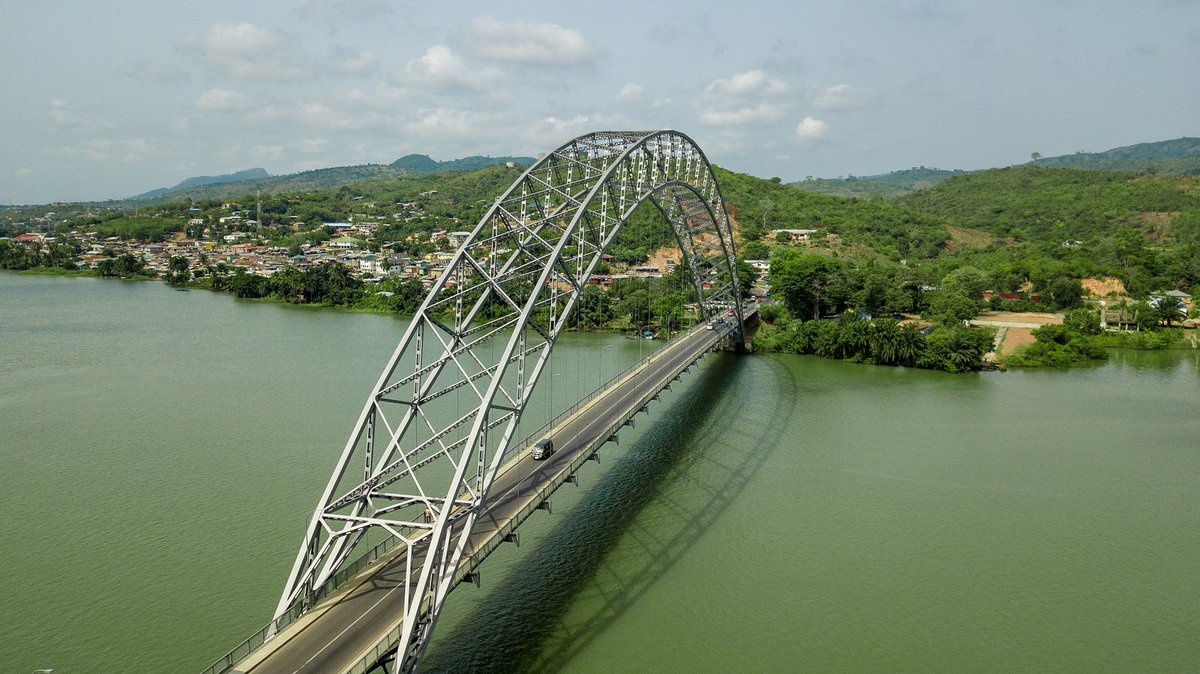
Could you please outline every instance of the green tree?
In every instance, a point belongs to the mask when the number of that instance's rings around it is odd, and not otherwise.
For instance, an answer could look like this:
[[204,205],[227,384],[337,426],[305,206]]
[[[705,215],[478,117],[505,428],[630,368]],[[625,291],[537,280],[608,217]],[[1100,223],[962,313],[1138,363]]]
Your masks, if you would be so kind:
[[976,301],[980,300],[984,291],[988,289],[990,280],[987,274],[974,266],[963,266],[953,271],[942,279],[942,289],[959,294]]
[[269,279],[270,294],[291,303],[298,303],[304,300],[303,294],[305,281],[303,272],[293,266],[288,266],[272,275]]
[[259,298],[266,297],[270,292],[265,278],[248,273],[244,268],[238,267],[229,282],[229,291],[239,298]]
[[757,280],[758,276],[757,271],[743,259],[738,259],[736,266],[736,270],[740,290],[743,295],[749,295],[754,284]]
[[935,321],[945,324],[953,324],[972,319],[979,313],[980,303],[958,293],[941,290],[927,293],[927,309],[921,313],[926,319]]
[[168,267],[167,282],[172,285],[184,285],[189,281],[191,276],[188,261],[185,257],[176,255],[169,258]]
[[608,294],[601,287],[594,285],[586,285],[583,290],[574,308],[576,315],[573,320],[584,326],[591,328],[600,327],[613,318],[612,304]]
[[898,365],[915,365],[918,359],[925,349],[925,336],[914,325],[908,325],[901,328],[897,337],[896,354]]
[[777,248],[772,252],[770,274],[772,287],[782,298],[793,316],[817,319],[825,312],[837,306],[842,285],[843,265],[836,259],[813,254],[806,254],[791,248]]
[[951,372],[961,372],[976,369],[981,364],[983,356],[991,346],[992,335],[984,330],[970,329],[960,325],[956,326],[938,328],[932,331],[926,339],[926,349],[918,359],[917,366]]
[[751,260],[764,260],[768,258],[770,254],[770,250],[765,244],[760,241],[749,241],[742,246],[743,258]]
[[1078,279],[1059,277],[1051,281],[1048,287],[1049,298],[1054,306],[1060,310],[1076,308],[1080,305],[1083,292],[1083,287]]
[[1088,309],[1075,309],[1068,312],[1064,318],[1064,325],[1074,332],[1086,335],[1096,335],[1101,333],[1101,323],[1099,313]]
[[1173,321],[1181,320],[1186,314],[1186,307],[1181,300],[1171,297],[1160,297],[1154,308],[1156,314],[1159,319],[1165,322],[1167,327],[1170,328]]

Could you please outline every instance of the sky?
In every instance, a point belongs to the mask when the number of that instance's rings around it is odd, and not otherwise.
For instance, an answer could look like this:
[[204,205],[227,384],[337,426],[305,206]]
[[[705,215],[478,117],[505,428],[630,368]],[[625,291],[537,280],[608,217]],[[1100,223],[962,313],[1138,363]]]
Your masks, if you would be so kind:
[[786,180],[877,174],[917,166],[967,170],[1023,163],[1035,152],[1051,156],[1200,134],[1200,0],[919,0],[630,2],[403,2],[395,0],[211,0],[185,4],[142,0],[6,0],[0,7],[0,82],[5,98],[0,135],[0,205],[122,198],[200,175],[216,175],[259,166],[276,175],[326,167],[389,162],[413,152],[445,160],[471,155],[538,155],[590,130],[676,128],[696,140],[712,162],[733,170]]

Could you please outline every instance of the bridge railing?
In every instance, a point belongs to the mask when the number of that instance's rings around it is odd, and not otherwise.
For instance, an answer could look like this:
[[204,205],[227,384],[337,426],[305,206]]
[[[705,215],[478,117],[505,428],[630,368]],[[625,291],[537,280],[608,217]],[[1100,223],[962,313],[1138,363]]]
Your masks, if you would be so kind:
[[[639,359],[603,383],[579,401],[544,424],[518,442],[510,444],[504,455],[506,460],[512,456],[528,447],[547,432],[594,400],[608,391],[611,387],[634,371],[650,362],[672,346],[670,344],[645,357]],[[701,322],[686,332],[679,334],[672,342],[676,343],[685,336],[697,331],[704,330],[705,323]]]
[[[637,369],[649,363],[671,347],[667,346],[633,363],[597,388],[578,402],[543,425],[520,441],[511,445],[504,455],[508,457],[530,446],[533,441],[607,391],[615,384]],[[364,674],[372,670],[379,661],[387,657],[397,649],[397,645],[402,635],[403,625],[398,625],[361,657],[359,661],[348,670],[346,674]],[[531,502],[525,511],[518,515],[518,519],[523,519],[522,514],[526,515],[536,509],[536,502]],[[686,333],[680,333],[678,340],[696,331],[704,330],[703,323]],[[622,423],[617,423],[607,431],[610,435],[622,426]]]
[[311,596],[308,602],[294,606],[278,618],[273,620],[204,670],[201,674],[221,674],[230,670],[234,664],[248,656],[260,647],[274,634],[290,625],[314,604],[326,597],[383,555],[400,540],[394,537],[389,537],[349,564],[328,579]]
[[[314,604],[326,597],[383,555],[394,546],[399,539],[389,537],[332,576],[313,593],[307,603],[294,606],[278,618],[273,620],[204,670],[201,674],[222,674],[230,670],[234,664],[244,659],[268,641],[269,637],[290,625]],[[646,365],[671,347],[667,345],[644,358],[640,358],[605,382],[579,401],[547,422],[518,442],[511,444],[504,454],[506,459],[522,451],[547,432],[600,396],[635,370]],[[693,332],[705,329],[701,323],[678,336],[675,341]],[[389,650],[377,644],[379,658]]]

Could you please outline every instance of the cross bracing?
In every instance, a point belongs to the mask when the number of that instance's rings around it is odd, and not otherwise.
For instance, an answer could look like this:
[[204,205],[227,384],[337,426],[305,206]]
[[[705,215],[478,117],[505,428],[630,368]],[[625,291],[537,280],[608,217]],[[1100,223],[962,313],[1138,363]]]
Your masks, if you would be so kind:
[[593,271],[631,213],[650,200],[668,220],[687,264],[702,314],[720,307],[735,307],[740,342],[741,312],[729,219],[712,170],[699,147],[685,135],[676,131],[595,132],[571,140],[541,158],[497,199],[454,255],[412,319],[362,409],[310,521],[276,611],[277,617],[307,605],[314,594],[353,558],[356,546],[381,532],[402,542],[408,573],[397,661],[407,668],[420,655],[453,582],[475,519],[484,509],[496,470],[525,447],[514,446],[514,434],[558,337]]

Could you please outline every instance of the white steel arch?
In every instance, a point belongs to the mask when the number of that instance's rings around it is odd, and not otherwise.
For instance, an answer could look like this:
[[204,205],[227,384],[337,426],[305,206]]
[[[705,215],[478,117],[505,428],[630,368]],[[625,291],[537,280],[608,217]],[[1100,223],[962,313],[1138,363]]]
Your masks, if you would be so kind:
[[694,141],[678,131],[593,132],[565,143],[532,165],[491,207],[457,251],[415,315],[366,402],[310,520],[276,611],[276,618],[306,603],[347,563],[356,545],[373,529],[382,530],[404,544],[410,569],[399,660],[413,662],[423,649],[453,580],[474,521],[485,506],[491,482],[506,459],[523,448],[510,446],[517,424],[571,310],[604,252],[631,213],[649,199],[664,213],[689,264],[702,313],[727,306],[737,311],[737,341],[742,342],[742,320],[732,238],[725,207],[709,162]]

